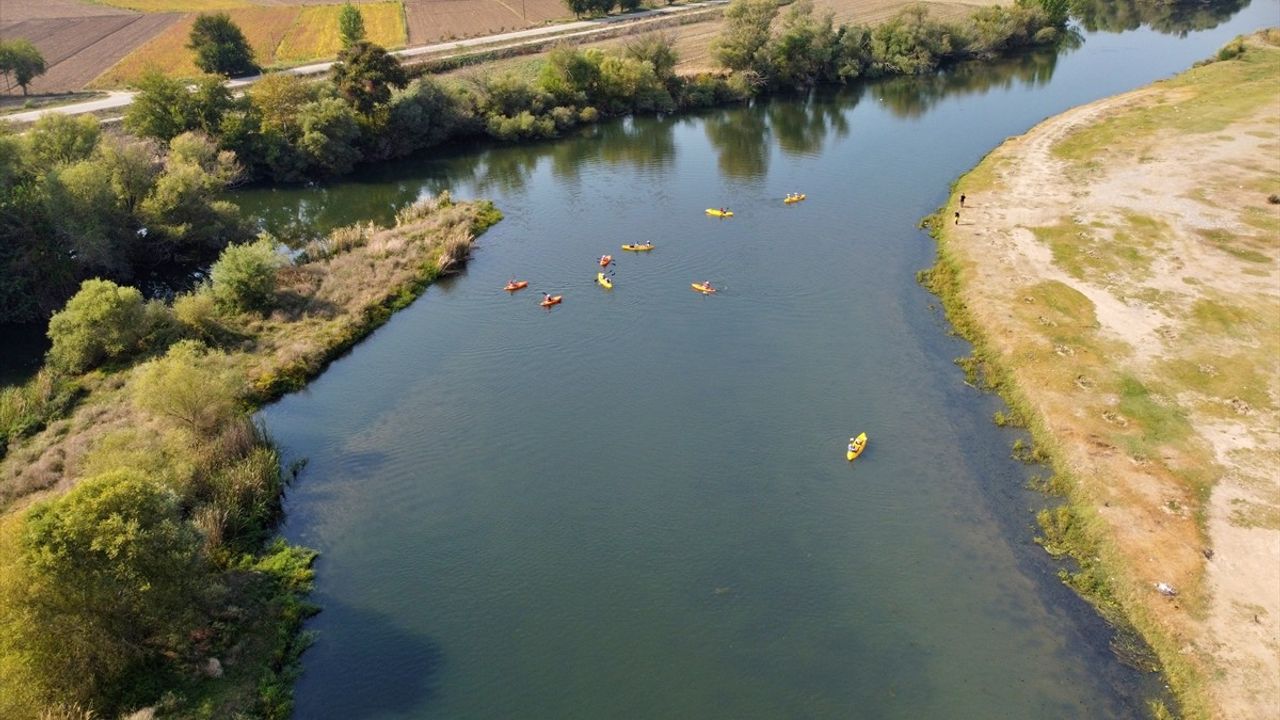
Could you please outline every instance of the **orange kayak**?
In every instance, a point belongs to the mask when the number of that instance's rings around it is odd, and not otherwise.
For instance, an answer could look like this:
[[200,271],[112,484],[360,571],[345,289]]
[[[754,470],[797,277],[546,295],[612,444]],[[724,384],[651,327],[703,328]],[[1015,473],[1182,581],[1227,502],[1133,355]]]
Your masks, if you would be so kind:
[[516,291],[524,288],[528,286],[528,281],[514,281],[507,284],[504,289],[510,292]]
[[604,255],[599,259],[599,263],[601,267],[607,267],[612,261],[612,255]]
[[714,294],[717,290],[709,284],[697,283],[692,283],[691,285],[694,290],[704,294]]
[[562,295],[556,295],[545,298],[539,304],[544,307],[549,307],[561,303],[562,299]]

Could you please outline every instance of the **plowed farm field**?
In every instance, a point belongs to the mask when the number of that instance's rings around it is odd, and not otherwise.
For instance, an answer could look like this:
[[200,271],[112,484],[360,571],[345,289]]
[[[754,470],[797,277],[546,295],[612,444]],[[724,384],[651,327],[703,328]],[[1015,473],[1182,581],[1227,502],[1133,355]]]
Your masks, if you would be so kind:
[[[66,18],[33,18],[0,26],[0,39],[26,38],[36,45],[45,58],[47,71],[32,82],[30,91],[37,94],[63,92],[81,89],[104,69],[118,62],[134,49],[173,26],[182,16],[175,14],[116,14]],[[11,0],[0,0],[0,4],[7,9]]]
[[416,45],[468,38],[522,29],[542,25],[551,20],[573,18],[562,0],[405,0],[409,45]]

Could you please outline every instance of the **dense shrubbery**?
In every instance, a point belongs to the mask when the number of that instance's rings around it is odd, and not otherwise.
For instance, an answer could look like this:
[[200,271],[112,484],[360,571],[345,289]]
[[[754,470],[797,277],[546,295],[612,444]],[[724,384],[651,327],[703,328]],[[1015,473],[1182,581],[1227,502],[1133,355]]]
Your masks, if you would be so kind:
[[[93,117],[72,118],[50,113],[22,136],[0,132],[0,323],[38,321],[62,305],[86,277],[98,277],[128,282],[173,262],[207,261],[226,242],[248,235],[235,207],[216,198],[240,174],[234,154],[220,150],[203,134],[182,134],[200,124],[184,118],[180,128],[156,127],[156,135],[172,141],[167,155],[152,141],[102,133]],[[179,86],[174,97],[196,98]]]

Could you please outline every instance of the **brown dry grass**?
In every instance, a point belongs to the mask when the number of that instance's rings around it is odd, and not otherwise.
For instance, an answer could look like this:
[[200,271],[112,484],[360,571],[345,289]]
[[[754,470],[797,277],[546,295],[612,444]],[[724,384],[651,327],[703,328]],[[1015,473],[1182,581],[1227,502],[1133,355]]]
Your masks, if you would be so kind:
[[[1074,479],[1073,506],[1097,537],[1115,597],[1158,652],[1188,717],[1268,718],[1280,704],[1280,485],[1275,470],[1280,451],[1280,206],[1266,202],[1280,187],[1280,50],[1256,42],[1241,61],[1215,63],[1145,89],[1071,110],[1002,145],[961,181],[956,190],[969,195],[960,224],[942,226],[942,251],[958,275],[966,314],[1057,452],[1057,467]],[[1179,590],[1174,600],[1153,591],[1159,581]]]

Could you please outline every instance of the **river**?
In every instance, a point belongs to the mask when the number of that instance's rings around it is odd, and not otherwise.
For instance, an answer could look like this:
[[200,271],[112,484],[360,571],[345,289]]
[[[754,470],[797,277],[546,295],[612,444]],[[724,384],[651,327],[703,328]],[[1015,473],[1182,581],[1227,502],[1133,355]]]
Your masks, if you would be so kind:
[[[1113,632],[1055,577],[1059,567],[1034,544],[1034,511],[1052,501],[1025,488],[1033,469],[1009,458],[1017,432],[990,423],[999,400],[967,387],[951,360],[968,352],[913,275],[933,262],[934,245],[915,223],[945,199],[949,183],[1005,138],[1070,107],[1175,74],[1237,34],[1280,19],[1276,0],[1259,0],[1241,11],[1165,34],[1148,30],[1088,33],[1078,49],[907,80],[823,91],[679,117],[637,118],[604,124],[555,142],[517,146],[472,145],[371,169],[338,185],[242,192],[238,202],[266,225],[286,235],[359,220],[387,221],[396,207],[442,189],[495,201],[507,218],[481,238],[465,273],[437,284],[305,389],[266,408],[260,414],[289,457],[310,461],[287,499],[286,536],[322,551],[314,600],[324,609],[308,626],[318,634],[297,686],[297,718],[1143,718],[1146,699],[1164,697],[1159,677],[1130,668],[1112,650]],[[617,256],[613,291],[594,285],[596,256]],[[865,454],[852,465],[843,458],[846,439],[864,429],[872,438]],[[709,298],[690,291],[690,282],[708,278],[723,291]],[[531,280],[530,289],[510,296],[501,287],[512,275]],[[549,312],[535,303],[540,290],[566,296]],[[620,243],[655,241],[650,254],[623,254]],[[704,207],[733,208],[730,221],[706,217]],[[788,191],[806,192],[807,202],[783,206]]]

